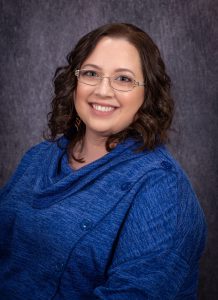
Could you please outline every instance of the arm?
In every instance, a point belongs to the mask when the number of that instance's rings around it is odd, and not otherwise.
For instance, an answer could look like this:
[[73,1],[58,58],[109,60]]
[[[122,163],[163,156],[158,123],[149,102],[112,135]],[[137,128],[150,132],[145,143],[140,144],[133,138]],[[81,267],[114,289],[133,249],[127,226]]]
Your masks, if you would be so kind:
[[[137,196],[124,226],[115,252],[113,261],[108,271],[108,278],[105,284],[96,288],[94,292],[96,299],[108,300],[117,299],[128,300],[153,299],[174,299],[181,290],[189,288],[189,292],[196,293],[196,278],[193,273],[197,274],[198,260],[203,249],[205,233],[205,227],[204,218],[195,196],[187,180],[183,174],[178,179],[178,174],[171,170],[163,170],[159,169],[152,171],[151,175],[147,177],[146,181]],[[189,276],[190,287],[186,287],[186,280]]]

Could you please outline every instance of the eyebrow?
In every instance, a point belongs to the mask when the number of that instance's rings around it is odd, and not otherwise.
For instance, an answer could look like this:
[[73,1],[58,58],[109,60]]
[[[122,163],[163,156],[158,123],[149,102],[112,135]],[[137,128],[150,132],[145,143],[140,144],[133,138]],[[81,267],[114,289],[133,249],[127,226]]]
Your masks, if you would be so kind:
[[[119,72],[126,71],[132,73],[135,77],[135,73],[129,69],[125,68],[119,68],[115,70],[115,72]],[[99,70],[102,70],[100,67],[94,64],[87,64],[83,66],[82,67],[82,68],[91,67],[93,67]]]

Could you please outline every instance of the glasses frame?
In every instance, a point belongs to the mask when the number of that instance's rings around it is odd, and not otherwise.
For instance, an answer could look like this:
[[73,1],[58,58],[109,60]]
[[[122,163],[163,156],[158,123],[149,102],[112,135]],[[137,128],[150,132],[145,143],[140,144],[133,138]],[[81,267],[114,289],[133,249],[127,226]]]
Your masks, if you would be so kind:
[[[100,83],[104,78],[108,78],[110,83],[110,86],[113,90],[121,92],[128,92],[132,91],[135,87],[145,86],[145,83],[141,83],[137,81],[134,79],[133,85],[132,89],[124,91],[125,90],[121,90],[114,88],[111,84],[111,79],[116,75],[112,76],[104,76],[100,75],[98,80],[99,80]],[[74,74],[75,74],[76,78],[77,76],[78,81],[87,85],[93,86],[97,86],[98,84],[99,83],[93,84],[89,84],[82,81],[81,82],[79,78],[80,72],[81,71],[90,71],[87,69],[76,69]]]

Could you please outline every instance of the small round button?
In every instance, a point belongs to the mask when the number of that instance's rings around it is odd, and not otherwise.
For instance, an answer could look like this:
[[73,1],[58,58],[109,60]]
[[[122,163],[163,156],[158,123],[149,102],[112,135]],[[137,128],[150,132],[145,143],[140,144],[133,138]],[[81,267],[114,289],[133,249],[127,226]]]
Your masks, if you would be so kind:
[[90,229],[92,226],[92,222],[88,220],[84,219],[80,224],[81,229],[85,231]]
[[172,164],[167,161],[162,161],[161,164],[161,166],[168,170],[172,169]]
[[57,263],[55,266],[56,272],[62,272],[64,265],[63,263]]

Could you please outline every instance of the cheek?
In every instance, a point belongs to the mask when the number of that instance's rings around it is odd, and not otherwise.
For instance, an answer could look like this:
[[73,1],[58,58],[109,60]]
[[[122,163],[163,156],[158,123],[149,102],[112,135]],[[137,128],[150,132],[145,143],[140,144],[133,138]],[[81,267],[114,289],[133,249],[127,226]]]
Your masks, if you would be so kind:
[[84,91],[80,88],[78,86],[74,92],[74,102],[77,103],[78,102],[78,98],[79,100],[82,96],[83,98],[83,92],[81,91]]
[[87,101],[89,97],[92,93],[92,89],[88,85],[84,85],[78,84],[78,85],[74,93],[74,102],[81,103]]
[[136,114],[139,109],[142,105],[144,101],[144,92],[142,91],[135,91],[135,93],[131,95],[128,95],[128,97],[124,98],[123,101],[122,101],[126,108],[130,112],[132,112],[132,114]]

